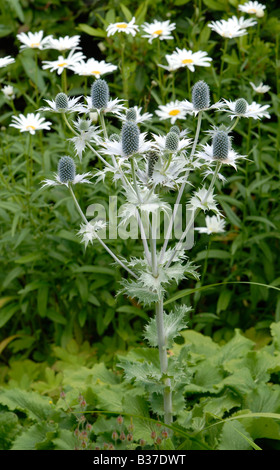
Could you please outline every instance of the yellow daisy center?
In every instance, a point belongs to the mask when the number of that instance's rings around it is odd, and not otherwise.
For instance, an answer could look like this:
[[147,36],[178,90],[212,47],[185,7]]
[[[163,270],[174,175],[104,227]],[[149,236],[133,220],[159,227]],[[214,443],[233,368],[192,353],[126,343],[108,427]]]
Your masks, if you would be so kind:
[[159,35],[162,34],[163,30],[156,30],[158,31],[155,31],[151,34],[155,35]]
[[93,71],[90,73],[94,74],[98,74],[99,75],[102,73],[99,71]]
[[37,128],[31,125],[27,125],[29,126],[26,126],[26,130],[30,129],[34,130]]
[[38,43],[33,43],[29,46],[32,48],[40,46],[40,45],[39,41]]
[[120,28],[124,29],[127,28],[128,25],[125,23],[121,23],[116,25],[119,29]]
[[256,13],[256,9],[254,8],[250,8],[249,10],[248,8],[248,13]]
[[180,112],[180,110],[176,109],[171,110],[168,114],[171,116],[175,116],[179,114]]
[[183,59],[182,62],[182,64],[189,64],[193,63],[193,60],[191,59]]
[[67,64],[67,62],[63,62],[59,64],[56,64],[60,67],[66,66]]

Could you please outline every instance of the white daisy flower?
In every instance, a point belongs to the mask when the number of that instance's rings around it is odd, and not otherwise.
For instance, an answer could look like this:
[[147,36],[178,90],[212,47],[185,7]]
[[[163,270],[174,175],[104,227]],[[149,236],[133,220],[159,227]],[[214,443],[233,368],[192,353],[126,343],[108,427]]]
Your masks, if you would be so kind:
[[97,238],[97,232],[105,229],[107,224],[105,221],[101,220],[94,220],[96,221],[91,221],[86,224],[81,224],[80,229],[78,233],[82,238],[82,242],[85,243],[86,248],[89,242],[93,243],[93,240]]
[[226,20],[214,21],[207,25],[213,30],[223,37],[228,38],[234,38],[248,34],[246,28],[254,25],[257,23],[253,19],[249,19],[245,20],[244,17],[238,18],[234,16]]
[[103,75],[110,73],[114,71],[118,68],[117,66],[109,63],[107,63],[103,60],[99,61],[93,58],[89,58],[87,62],[83,61],[77,64],[74,71],[79,75],[82,76],[96,76],[94,77],[99,78]]
[[46,130],[50,130],[50,128],[51,122],[47,121],[44,120],[46,119],[42,117],[41,118],[39,113],[35,114],[33,113],[29,113],[25,117],[22,113],[18,116],[13,116],[12,119],[14,121],[10,126],[15,128],[20,129],[20,132],[30,132],[30,134],[34,135],[37,130],[41,130],[42,129]]
[[171,33],[176,27],[175,23],[171,23],[171,25],[169,20],[161,22],[156,20],[154,20],[154,22],[150,24],[150,23],[145,22],[142,26],[143,29],[146,34],[142,35],[142,37],[150,39],[147,41],[152,44],[153,39],[158,38],[161,40],[166,40],[173,39],[173,37]]
[[258,1],[249,1],[242,5],[238,5],[238,9],[243,12],[250,14],[254,14],[259,18],[264,16],[264,11],[266,8],[266,6],[257,2]]
[[200,209],[204,211],[204,212],[207,210],[211,210],[216,213],[216,214],[221,215],[221,214],[217,206],[214,198],[213,189],[208,194],[208,190],[207,190],[204,185],[203,187],[194,193],[186,207],[189,209],[193,210]]
[[6,99],[11,100],[13,100],[15,97],[14,90],[13,86],[9,85],[7,85],[3,87],[2,90],[3,93],[6,98]]
[[82,174],[76,174],[73,180],[73,181],[62,182],[59,177],[57,173],[54,173],[54,180],[46,179],[43,182],[43,186],[41,187],[49,186],[53,186],[64,185],[68,187],[69,187],[69,184],[73,184],[84,183],[92,184],[93,183],[86,178],[91,177],[93,175],[89,172],[86,173]]
[[100,129],[95,126],[91,125],[91,119],[82,119],[78,117],[77,122],[73,122],[74,126],[79,133],[79,135],[69,139],[69,140],[73,142],[75,147],[76,153],[81,162],[82,155],[86,147],[86,143],[99,140],[97,138],[101,131]]
[[154,112],[159,116],[160,120],[171,119],[171,124],[175,123],[177,119],[185,119],[186,117],[187,111],[185,106],[183,102],[177,100],[169,103],[165,105],[161,105],[160,104],[159,109]]
[[3,58],[0,58],[0,68],[4,67],[10,64],[15,62],[15,59],[10,56],[7,56]]
[[[255,102],[253,102],[249,104],[244,100],[242,99],[236,100],[237,101],[232,101],[224,99],[224,101],[226,105],[229,109],[222,108],[222,111],[229,113],[231,120],[235,117],[243,117],[247,118],[260,119],[264,117],[269,119],[270,118],[270,114],[265,111],[271,106],[267,105],[261,105]],[[243,112],[238,112],[238,109],[236,109],[236,103],[237,103],[241,102],[239,101],[242,100],[245,102],[245,105],[242,111]]]
[[48,49],[48,45],[49,41],[52,36],[46,36],[44,39],[43,36],[44,33],[41,29],[41,31],[33,33],[32,32],[28,32],[27,34],[23,32],[17,35],[18,40],[23,44],[20,46],[20,50],[29,49],[27,48],[43,50],[44,49]]
[[269,91],[271,87],[267,85],[264,85],[262,81],[257,87],[253,82],[250,82],[250,84],[253,89],[256,93],[263,94]]
[[236,152],[230,147],[228,153],[227,158],[222,159],[218,159],[214,157],[213,150],[213,145],[205,144],[206,145],[202,145],[202,150],[197,152],[196,153],[196,157],[200,159],[201,158],[211,163],[215,163],[216,164],[218,162],[224,164],[230,165],[234,167],[236,171],[237,170],[236,163],[235,165],[236,160],[241,158],[245,158],[245,156],[241,155]]
[[178,61],[174,59],[173,54],[169,55],[168,54],[165,56],[167,63],[168,61],[168,65],[156,64],[160,67],[161,67],[170,72],[172,72],[176,70],[180,67],[180,64],[178,64]]
[[[134,109],[136,113],[136,117],[135,122],[139,124],[139,123],[143,123],[145,121],[149,120],[154,116],[150,113],[146,112],[141,115],[142,107],[134,106],[133,109]],[[123,121],[127,120],[126,119],[126,114],[122,114],[117,117]]]
[[[104,114],[109,113],[115,114],[119,116],[125,109],[125,105],[120,102],[124,101],[125,100],[115,98],[117,99],[109,99],[106,108],[102,108],[102,111]],[[83,112],[86,113],[92,113],[93,111],[97,111],[98,115],[101,110],[93,107],[92,103],[92,99],[91,96],[86,96],[85,99],[86,99],[86,103],[83,107]]]
[[48,48],[50,49],[54,49],[60,51],[64,51],[72,49],[80,49],[79,43],[80,41],[80,37],[81,36],[77,35],[70,37],[68,35],[64,37],[60,37],[57,39],[50,36],[48,40]]
[[131,21],[127,23],[128,22],[120,22],[111,24],[106,28],[107,34],[108,37],[115,34],[117,32],[123,32],[127,34],[132,34],[132,36],[135,36],[139,29],[139,26],[134,24],[135,22],[135,17],[133,17]]
[[61,54],[56,61],[43,61],[44,66],[43,64],[42,68],[45,69],[50,69],[51,72],[56,71],[58,75],[61,75],[64,69],[69,69],[75,72],[75,68],[85,57],[82,52],[77,52],[76,53],[74,49],[69,52],[68,57],[63,57]]
[[209,67],[212,60],[207,54],[206,52],[202,51],[192,52],[191,50],[181,49],[177,47],[175,51],[171,55],[169,59],[172,65],[178,68],[181,67],[187,67],[191,72],[195,72],[195,66],[200,66]]
[[221,233],[225,232],[225,221],[223,218],[222,220],[220,216],[212,215],[214,216],[207,216],[205,217],[206,227],[198,227],[194,229],[200,232],[198,233],[205,233],[209,235],[210,235],[214,233]]
[[77,102],[80,100],[81,96],[77,97],[70,98],[65,95],[65,97],[67,100],[67,107],[63,108],[57,106],[56,100],[50,100],[44,99],[44,101],[46,101],[48,105],[48,107],[43,107],[38,109],[38,111],[46,111],[56,113],[68,113],[79,112],[83,112],[83,105]]

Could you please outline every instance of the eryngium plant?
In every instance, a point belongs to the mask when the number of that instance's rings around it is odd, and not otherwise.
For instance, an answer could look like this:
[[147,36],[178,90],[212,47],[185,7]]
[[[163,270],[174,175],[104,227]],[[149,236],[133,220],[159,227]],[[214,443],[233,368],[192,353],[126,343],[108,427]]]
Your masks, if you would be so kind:
[[[65,115],[63,117],[75,135],[75,146],[80,149],[79,159],[87,146],[103,165],[103,169],[95,170],[94,176],[97,181],[109,178],[122,190],[126,197],[126,202],[119,214],[121,228],[134,221],[139,228],[139,242],[144,250],[141,258],[120,259],[98,234],[107,226],[103,220],[88,220],[82,210],[72,187],[77,183],[89,183],[88,174],[77,175],[72,157],[61,157],[58,168],[58,175],[53,183],[48,179],[46,184],[64,184],[69,190],[82,220],[79,233],[86,246],[90,243],[99,242],[128,275],[122,282],[121,293],[136,299],[145,306],[154,306],[155,315],[145,327],[145,337],[151,348],[158,348],[159,367],[153,362],[122,360],[120,366],[124,369],[126,379],[135,381],[145,386],[155,412],[163,416],[166,424],[170,424],[177,412],[184,404],[182,384],[188,383],[189,379],[183,356],[168,356],[168,350],[182,329],[186,327],[185,317],[190,307],[182,305],[174,307],[173,311],[166,313],[163,308],[164,300],[168,292],[168,285],[186,278],[199,279],[197,268],[189,258],[191,246],[186,247],[185,243],[192,229],[198,214],[212,212],[212,217],[206,216],[207,227],[200,228],[203,233],[224,232],[224,221],[215,199],[214,191],[216,179],[226,180],[220,173],[222,165],[227,164],[236,168],[236,160],[241,157],[232,148],[229,133],[237,123],[245,103],[240,99],[238,106],[238,115],[232,127],[215,128],[207,133],[211,136],[211,144],[200,145],[199,140],[202,118],[205,112],[224,111],[221,102],[210,106],[210,89],[203,80],[194,85],[192,92],[192,104],[186,100],[189,116],[197,120],[194,138],[186,138],[187,130],[184,121],[182,130],[174,124],[165,135],[153,134],[147,141],[147,133],[141,133],[139,128],[141,120],[133,107],[126,110],[115,100],[114,108],[110,108],[115,117],[113,135],[107,132],[105,117],[110,91],[105,80],[98,79],[92,86],[92,105],[98,109],[103,136],[95,127],[88,124],[86,132],[82,130],[80,117],[72,128]],[[174,224],[183,193],[188,195],[188,220],[185,228],[170,248]],[[157,225],[162,210],[168,218],[167,229],[164,234],[164,240],[161,246],[157,237]],[[193,171],[201,173],[201,186],[195,188],[190,184]],[[175,202],[173,210],[165,199],[168,192],[175,193]],[[119,120],[119,133],[115,133],[117,117]],[[63,100],[62,94],[56,101]],[[208,176],[209,184],[204,181]]]

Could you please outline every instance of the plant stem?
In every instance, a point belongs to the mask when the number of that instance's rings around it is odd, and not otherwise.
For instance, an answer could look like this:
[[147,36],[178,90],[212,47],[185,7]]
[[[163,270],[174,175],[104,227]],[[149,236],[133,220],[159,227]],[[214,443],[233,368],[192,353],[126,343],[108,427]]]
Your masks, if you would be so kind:
[[225,39],[225,42],[222,54],[221,64],[219,78],[219,85],[218,94],[218,98],[220,98],[221,90],[222,81],[222,77],[224,69],[225,56],[226,54],[228,43],[228,39]]
[[[131,275],[136,278],[138,278],[139,277],[119,259],[103,241],[98,235],[99,234],[95,233],[96,238],[110,255],[113,259]],[[82,219],[86,225],[89,223],[80,206],[75,195],[72,187],[70,183],[69,185],[69,189],[77,209]]]
[[[161,298],[156,304],[155,308],[156,314],[156,320],[158,340],[158,345],[161,373],[166,376],[168,372],[168,362],[166,342],[166,338],[164,326],[163,305],[163,301]],[[165,424],[170,425],[172,422],[172,399],[171,382],[170,378],[164,378],[164,385],[165,385],[163,394],[164,416],[164,420]]]

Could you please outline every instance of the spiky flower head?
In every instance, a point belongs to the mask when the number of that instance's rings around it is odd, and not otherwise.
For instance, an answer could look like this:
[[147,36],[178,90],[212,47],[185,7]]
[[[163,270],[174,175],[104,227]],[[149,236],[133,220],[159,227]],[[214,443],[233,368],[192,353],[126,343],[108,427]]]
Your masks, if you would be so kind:
[[114,133],[110,135],[109,138],[110,141],[115,141],[120,142],[120,135],[115,133]]
[[153,174],[154,167],[157,162],[159,157],[158,156],[156,152],[152,151],[148,153],[148,178],[152,178]]
[[247,110],[247,106],[248,106],[247,102],[244,98],[240,98],[236,101],[235,106],[235,112],[238,114],[245,114]]
[[109,89],[108,85],[106,81],[102,79],[99,79],[94,82],[92,86],[91,91],[92,106],[97,109],[101,109],[106,107],[109,100]]
[[226,160],[228,156],[230,148],[230,139],[226,131],[219,130],[214,134],[213,139],[213,158],[220,160]]
[[178,134],[179,136],[180,134],[180,130],[178,126],[176,125],[175,125],[170,128],[170,132],[174,132]]
[[76,173],[76,169],[74,161],[70,156],[65,156],[61,157],[58,163],[58,174],[59,180],[63,183],[73,182],[75,178]]
[[129,121],[136,121],[137,115],[136,110],[133,108],[129,108],[126,113],[126,120]]
[[210,104],[210,93],[209,86],[202,80],[197,82],[196,82],[192,90],[192,103],[194,107],[195,110],[201,110],[209,108]]
[[79,130],[82,131],[88,131],[89,128],[91,123],[90,120],[81,119],[79,122]]
[[67,109],[68,107],[68,99],[66,94],[61,92],[56,95],[55,101],[56,109]]
[[169,132],[166,137],[165,145],[165,149],[172,152],[176,152],[178,148],[179,142],[179,137],[178,133],[174,132]]
[[127,121],[123,123],[122,132],[122,147],[123,153],[125,156],[129,156],[137,152],[139,148],[139,133],[140,135],[139,129],[137,125],[134,121]]

